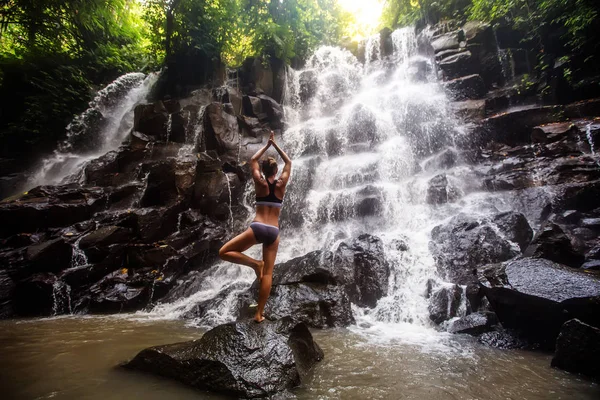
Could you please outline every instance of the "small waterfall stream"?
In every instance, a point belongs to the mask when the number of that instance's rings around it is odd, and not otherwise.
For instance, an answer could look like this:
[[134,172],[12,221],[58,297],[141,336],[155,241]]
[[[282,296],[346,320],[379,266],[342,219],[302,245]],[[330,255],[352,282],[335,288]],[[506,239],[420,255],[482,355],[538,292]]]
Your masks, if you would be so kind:
[[52,155],[42,161],[38,169],[30,177],[25,185],[24,190],[40,185],[52,185],[65,182],[78,181],[77,173],[83,171],[83,167],[87,162],[118,148],[129,133],[133,125],[133,109],[136,105],[145,100],[158,77],[158,73],[152,73],[147,76],[141,73],[129,73],[120,77],[97,93],[96,97],[91,101],[87,110],[75,118],[72,123],[67,126],[67,137],[58,147]]

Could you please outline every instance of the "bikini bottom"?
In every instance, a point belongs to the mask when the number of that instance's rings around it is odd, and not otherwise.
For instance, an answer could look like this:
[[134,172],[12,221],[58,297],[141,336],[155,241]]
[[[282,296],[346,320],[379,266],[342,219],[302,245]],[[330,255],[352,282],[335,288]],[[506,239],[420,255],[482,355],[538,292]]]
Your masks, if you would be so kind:
[[276,240],[279,235],[279,228],[277,227],[258,222],[253,222],[249,225],[252,230],[258,243],[260,243],[268,245],[272,244]]

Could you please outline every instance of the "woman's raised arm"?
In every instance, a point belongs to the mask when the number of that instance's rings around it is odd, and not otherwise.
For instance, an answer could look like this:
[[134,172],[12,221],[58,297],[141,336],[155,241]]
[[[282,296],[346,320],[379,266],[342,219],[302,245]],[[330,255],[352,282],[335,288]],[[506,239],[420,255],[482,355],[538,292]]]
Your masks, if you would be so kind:
[[291,172],[292,161],[289,157],[275,142],[274,138],[274,134],[275,133],[271,132],[271,136],[269,142],[276,150],[284,161],[285,163],[282,173],[279,178],[285,185],[288,182]]

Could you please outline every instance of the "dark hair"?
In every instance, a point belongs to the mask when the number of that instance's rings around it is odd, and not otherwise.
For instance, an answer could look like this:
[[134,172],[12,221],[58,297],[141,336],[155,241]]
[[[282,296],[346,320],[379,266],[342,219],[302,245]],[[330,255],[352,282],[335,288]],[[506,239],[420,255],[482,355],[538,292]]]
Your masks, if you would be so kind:
[[267,178],[272,176],[276,173],[277,169],[277,164],[276,160],[272,157],[268,157],[262,161],[262,172]]

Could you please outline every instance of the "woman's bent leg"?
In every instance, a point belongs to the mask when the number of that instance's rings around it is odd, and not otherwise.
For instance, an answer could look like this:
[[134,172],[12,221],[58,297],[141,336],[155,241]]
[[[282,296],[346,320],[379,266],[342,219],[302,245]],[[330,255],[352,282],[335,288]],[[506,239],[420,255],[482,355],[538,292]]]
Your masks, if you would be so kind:
[[225,244],[219,251],[220,258],[226,261],[247,266],[253,268],[259,281],[262,279],[262,273],[264,265],[264,261],[252,258],[242,253],[244,251],[257,243],[256,239],[252,230],[249,227],[248,229]]
[[255,319],[258,323],[264,320],[264,309],[270,293],[272,284],[272,275],[279,244],[279,236],[271,245],[263,245],[263,255],[264,267],[262,280],[260,282],[259,298],[257,311],[255,315]]

